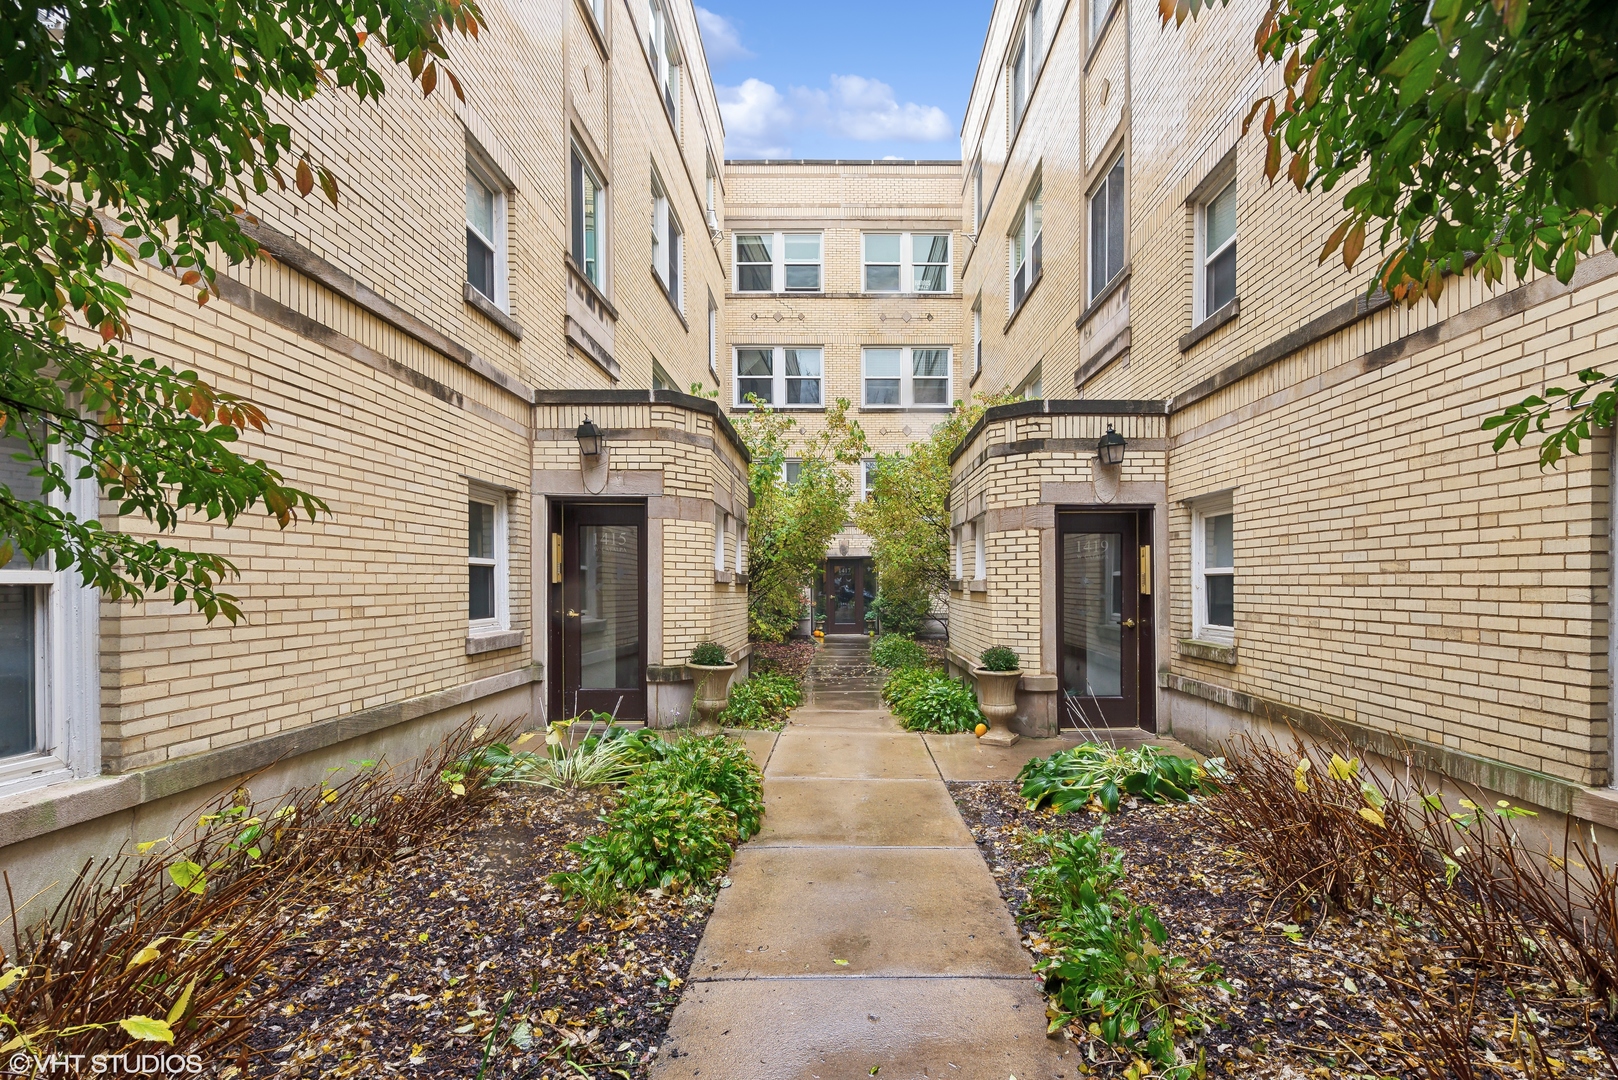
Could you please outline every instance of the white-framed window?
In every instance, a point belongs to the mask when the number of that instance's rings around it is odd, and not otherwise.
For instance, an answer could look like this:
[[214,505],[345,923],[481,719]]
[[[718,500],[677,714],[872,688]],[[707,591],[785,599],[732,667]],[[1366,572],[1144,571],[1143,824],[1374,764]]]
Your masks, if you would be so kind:
[[[49,554],[34,563],[18,551],[0,569],[0,793],[12,793],[100,772],[99,592],[82,584],[75,570],[54,571]],[[22,440],[0,440],[0,483],[19,501],[41,501],[42,481],[31,474],[35,461],[15,461],[13,455],[28,450]],[[94,482],[74,481],[67,499],[55,495],[43,500],[84,520],[97,517],[100,491]],[[65,455],[56,451],[51,459],[63,465]]]
[[788,458],[783,461],[782,479],[785,485],[790,486],[797,483],[801,477],[802,467],[801,459]]
[[465,168],[467,282],[473,289],[504,311],[507,305],[506,270],[506,195],[503,187],[469,156]]
[[981,230],[984,210],[983,202],[984,192],[982,163],[980,159],[973,167],[971,183],[972,185],[971,196],[973,231],[974,236]]
[[1024,16],[1019,38],[1011,53],[1009,98],[1011,117],[1009,133],[1014,136],[1026,112],[1028,100],[1043,63],[1045,46],[1041,0],[1033,0]]
[[468,605],[470,632],[501,630],[509,627],[509,570],[507,497],[502,493],[475,487],[468,494],[468,562],[469,572]]
[[678,387],[659,362],[654,359],[652,367],[652,389],[665,391],[678,390]]
[[862,351],[863,405],[868,408],[948,408],[951,401],[951,350],[946,347],[869,347]]
[[965,525],[952,528],[951,535],[953,578],[962,579],[964,575],[964,531]]
[[863,459],[861,463],[860,478],[860,489],[859,497],[862,502],[873,498],[875,493],[875,478],[877,467],[876,459]]
[[946,294],[952,290],[952,243],[950,233],[863,233],[862,238],[863,291],[868,292],[900,292]]
[[1233,504],[1230,495],[1221,495],[1192,503],[1192,524],[1191,543],[1193,634],[1195,639],[1224,644],[1234,644],[1234,561]]
[[571,150],[571,251],[575,264],[588,280],[599,288],[604,287],[603,255],[602,244],[604,212],[604,188],[595,169],[591,166],[576,144]]
[[1126,210],[1123,160],[1121,153],[1090,198],[1090,298],[1094,298],[1122,271],[1125,259],[1127,218]]
[[1197,208],[1197,286],[1194,301],[1194,322],[1198,324],[1236,298],[1237,242],[1237,185],[1233,179],[1220,191]]
[[661,183],[654,172],[651,183],[652,201],[652,263],[654,272],[664,287],[676,308],[683,311],[681,271],[683,256],[683,233]]
[[736,408],[750,407],[749,395],[774,408],[818,408],[822,406],[823,350],[818,347],[747,346],[734,349],[735,363]]
[[1009,240],[1010,280],[1011,284],[1010,309],[1015,312],[1042,273],[1042,183],[1036,183],[1014,219],[1014,228]]
[[726,567],[726,541],[731,525],[731,515],[715,507],[715,518],[714,568],[716,573],[723,573]]
[[1036,400],[1044,398],[1042,376],[1042,363],[1036,363],[1029,375],[1018,388],[1015,396],[1021,400]]
[[668,15],[662,0],[648,0],[648,25],[647,48],[658,90],[670,119],[677,134],[680,127],[680,62],[679,53]]
[[823,280],[823,236],[819,233],[752,232],[735,234],[733,257],[737,292],[820,292]]
[[973,580],[986,580],[986,538],[984,530],[984,519],[980,517],[970,523],[974,547],[974,567]]
[[715,166],[710,154],[706,160],[705,192],[704,207],[706,223],[711,234],[717,234],[720,228],[717,210],[718,204],[718,188],[719,184]]
[[972,331],[973,337],[972,346],[973,374],[981,373],[983,360],[982,302],[981,293],[976,301],[972,310]]
[[719,309],[715,299],[710,292],[708,299],[707,326],[708,338],[708,363],[710,371],[717,384],[719,377],[718,366],[720,333],[719,328]]
[[1116,0],[1088,0],[1090,17],[1090,43],[1092,48],[1104,25]]

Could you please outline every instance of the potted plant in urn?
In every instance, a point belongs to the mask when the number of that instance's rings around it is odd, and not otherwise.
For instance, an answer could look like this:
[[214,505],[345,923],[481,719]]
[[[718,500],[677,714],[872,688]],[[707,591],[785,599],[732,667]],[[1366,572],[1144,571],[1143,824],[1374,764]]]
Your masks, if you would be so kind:
[[1005,727],[1017,711],[1015,691],[1022,672],[1017,652],[1001,645],[985,649],[980,656],[980,666],[974,671],[981,710],[992,726]]
[[697,717],[696,727],[700,730],[718,730],[714,718],[726,707],[730,675],[736,670],[737,664],[730,661],[724,647],[711,641],[699,643],[693,650],[686,666],[694,673],[695,681],[693,710]]

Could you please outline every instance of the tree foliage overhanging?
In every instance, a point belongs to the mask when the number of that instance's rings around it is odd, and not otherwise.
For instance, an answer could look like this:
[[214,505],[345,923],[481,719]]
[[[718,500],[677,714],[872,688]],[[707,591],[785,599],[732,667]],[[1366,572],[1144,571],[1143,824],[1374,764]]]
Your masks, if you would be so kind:
[[[796,421],[749,396],[754,411],[738,418],[735,425],[751,455],[750,484],[753,503],[749,512],[747,560],[749,633],[762,641],[783,641],[802,618],[804,590],[812,573],[826,556],[827,546],[849,517],[849,505],[855,490],[850,467],[859,466],[866,443],[860,427],[848,419],[849,400],[840,398],[825,412],[823,428],[794,448],[789,435]],[[788,485],[783,475],[789,457],[799,461],[798,477]]]
[[[1580,258],[1618,237],[1618,5],[1608,0],[1272,0],[1254,35],[1258,56],[1282,68],[1283,88],[1255,103],[1247,123],[1260,120],[1267,145],[1265,172],[1273,180],[1283,172],[1301,190],[1332,190],[1344,180],[1343,217],[1319,254],[1322,262],[1337,253],[1351,269],[1373,239],[1382,257],[1370,284],[1407,303],[1442,295],[1448,275],[1479,274],[1492,285],[1510,268],[1519,281],[1536,269],[1569,283]],[[1611,377],[1586,370],[1579,389],[1536,394],[1485,423],[1497,431],[1496,450],[1535,431],[1542,433],[1541,464],[1553,464],[1565,449],[1576,453],[1592,427],[1611,423],[1618,403]],[[1182,22],[1210,5],[1212,0],[1159,0],[1162,18]]]
[[317,496],[293,487],[263,461],[246,459],[232,446],[245,430],[264,431],[269,419],[252,402],[130,349],[129,290],[122,277],[143,260],[195,288],[199,305],[215,294],[215,259],[235,264],[259,254],[243,227],[249,194],[293,187],[306,198],[318,187],[335,205],[339,184],[277,115],[278,101],[303,102],[324,88],[342,88],[364,101],[383,94],[383,78],[366,57],[369,35],[430,94],[442,73],[460,94],[444,44],[451,32],[476,36],[483,20],[473,0],[54,0],[6,8],[0,50],[0,206],[0,284],[12,302],[0,308],[0,432],[17,461],[0,490],[0,560],[52,558],[113,599],[166,593],[208,616],[240,617],[234,598],[218,587],[236,571],[224,557],[114,531],[64,509],[73,481],[93,482],[121,516],[139,517],[167,534],[188,514],[230,522],[259,504],[285,528],[300,511],[312,517],[326,508]]

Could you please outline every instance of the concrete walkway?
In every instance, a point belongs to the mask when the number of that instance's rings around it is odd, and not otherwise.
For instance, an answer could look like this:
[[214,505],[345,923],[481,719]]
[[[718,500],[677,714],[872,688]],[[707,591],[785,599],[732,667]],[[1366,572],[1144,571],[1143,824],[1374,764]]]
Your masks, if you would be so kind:
[[770,747],[750,737],[749,748],[765,759],[766,815],[761,833],[738,851],[698,951],[653,1077],[735,1080],[947,1077],[1034,1080],[1077,1075],[1076,1062],[1063,1057],[1064,1043],[1045,1038],[1044,1002],[1012,919],[945,786],[931,742],[951,739],[952,755],[974,779],[1011,778],[1029,755],[1059,748],[1055,741],[992,752],[993,761],[973,761],[971,736],[927,737],[905,732],[881,708],[853,706],[866,687],[841,689],[824,681]]

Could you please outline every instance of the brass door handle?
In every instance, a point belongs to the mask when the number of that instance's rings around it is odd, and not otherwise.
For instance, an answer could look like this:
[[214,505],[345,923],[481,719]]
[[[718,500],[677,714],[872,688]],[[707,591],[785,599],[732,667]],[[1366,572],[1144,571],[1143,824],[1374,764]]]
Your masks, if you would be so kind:
[[1129,618],[1123,620],[1121,625],[1126,628],[1134,628],[1136,625],[1136,620]]
[[569,609],[566,613],[566,617],[581,617],[582,613],[581,612]]

